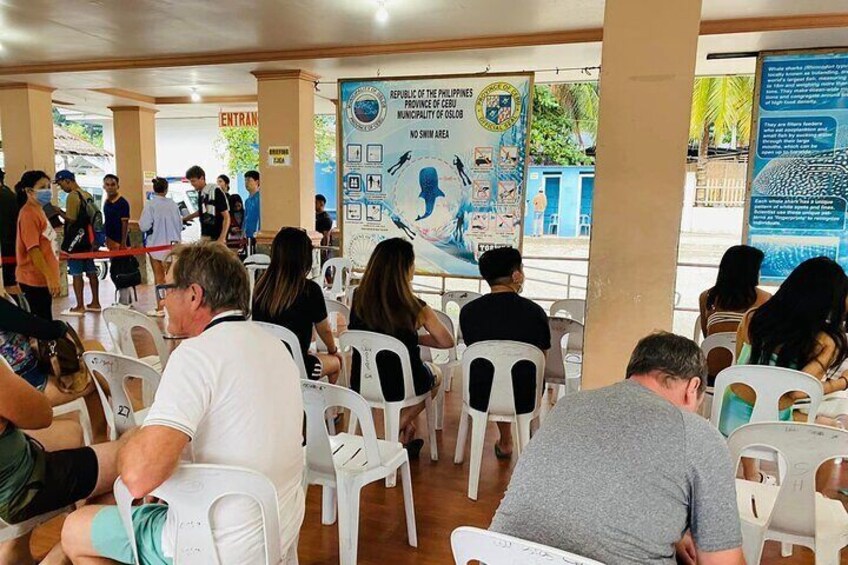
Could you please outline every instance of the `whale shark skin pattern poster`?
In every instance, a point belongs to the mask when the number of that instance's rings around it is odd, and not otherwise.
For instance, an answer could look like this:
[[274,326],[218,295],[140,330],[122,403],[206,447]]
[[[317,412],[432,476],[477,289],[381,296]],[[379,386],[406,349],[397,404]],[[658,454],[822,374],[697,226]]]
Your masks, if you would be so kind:
[[414,244],[417,274],[479,278],[477,261],[481,253],[494,247],[511,246],[520,249],[522,243],[528,139],[531,120],[533,79],[531,74],[490,75],[344,80],[339,81],[338,127],[340,174],[339,222],[342,228],[342,255],[351,259],[358,270],[364,268],[375,245],[386,238],[403,237]]
[[761,53],[759,58],[752,140],[749,161],[749,198],[746,219],[746,243],[762,250],[765,255],[761,271],[761,281],[765,284],[780,284],[798,264],[811,257],[824,256],[832,258],[848,270],[848,231],[846,227],[846,202],[848,198],[848,49]]

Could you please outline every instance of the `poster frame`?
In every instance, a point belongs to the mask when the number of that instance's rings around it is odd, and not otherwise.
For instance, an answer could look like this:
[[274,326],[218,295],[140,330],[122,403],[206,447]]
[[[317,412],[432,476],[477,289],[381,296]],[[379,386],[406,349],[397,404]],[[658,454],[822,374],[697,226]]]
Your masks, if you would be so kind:
[[[753,101],[751,131],[749,143],[748,160],[746,175],[746,188],[743,214],[742,245],[748,245],[750,224],[749,219],[752,191],[753,176],[758,145],[758,132],[762,69],[765,57],[787,55],[830,54],[848,54],[848,47],[842,47],[801,48],[760,51],[757,56],[755,75],[755,83],[753,95]],[[781,284],[774,282],[761,282],[759,286],[777,288]]]
[[[342,127],[344,114],[342,95],[342,83],[363,81],[378,82],[410,80],[430,80],[499,77],[526,77],[529,81],[527,112],[527,129],[525,137],[525,168],[522,180],[522,193],[524,197],[520,202],[521,228],[519,233],[518,250],[523,256],[523,249],[526,212],[527,185],[530,162],[530,143],[533,113],[533,98],[535,83],[535,71],[519,71],[515,72],[473,73],[388,76],[367,77],[357,78],[351,77],[337,79],[336,125],[337,185],[337,223],[339,230],[339,256],[344,256],[345,231],[344,226],[344,173],[345,159]],[[437,274],[418,271],[416,266],[415,276],[422,276],[470,280],[481,280],[480,276],[444,274]]]

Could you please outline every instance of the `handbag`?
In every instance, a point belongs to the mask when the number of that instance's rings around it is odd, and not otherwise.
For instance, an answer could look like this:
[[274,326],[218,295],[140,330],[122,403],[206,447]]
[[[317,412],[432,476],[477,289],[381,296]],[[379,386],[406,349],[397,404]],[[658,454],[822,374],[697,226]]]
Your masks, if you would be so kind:
[[110,272],[110,276],[117,290],[133,287],[141,284],[141,275],[138,260],[133,256],[127,256],[125,257],[116,257],[111,260]]
[[55,340],[38,340],[39,366],[49,375],[56,377],[57,388],[64,393],[78,394],[84,391],[90,383],[90,376],[87,369],[82,361],[82,356],[84,352],[84,347],[76,331],[66,324],[67,328],[66,333],[61,337]]

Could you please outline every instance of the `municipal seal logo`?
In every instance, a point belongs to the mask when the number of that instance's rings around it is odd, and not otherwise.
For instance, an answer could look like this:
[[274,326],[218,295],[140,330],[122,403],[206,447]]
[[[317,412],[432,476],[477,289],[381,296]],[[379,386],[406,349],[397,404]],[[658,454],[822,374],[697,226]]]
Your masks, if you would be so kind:
[[521,117],[522,107],[521,94],[512,84],[505,82],[496,82],[487,86],[480,92],[475,105],[477,119],[484,128],[493,132],[503,132],[514,126]]
[[350,96],[346,111],[347,116],[355,128],[361,131],[372,131],[379,127],[385,119],[386,111],[386,101],[384,96],[380,90],[372,86],[363,86],[355,90]]

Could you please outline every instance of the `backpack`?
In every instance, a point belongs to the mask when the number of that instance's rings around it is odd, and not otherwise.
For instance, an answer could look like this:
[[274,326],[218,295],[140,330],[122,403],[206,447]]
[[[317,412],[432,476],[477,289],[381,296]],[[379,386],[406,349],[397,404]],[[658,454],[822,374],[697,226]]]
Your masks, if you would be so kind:
[[126,256],[124,257],[115,257],[111,259],[110,274],[111,279],[118,290],[133,287],[141,284],[141,275],[138,260],[133,256]]
[[93,231],[90,235],[90,240],[96,247],[100,247],[104,245],[106,240],[103,223],[103,216],[102,211],[98,207],[93,197],[87,199],[80,194],[81,202],[82,207],[89,221],[90,226]]

